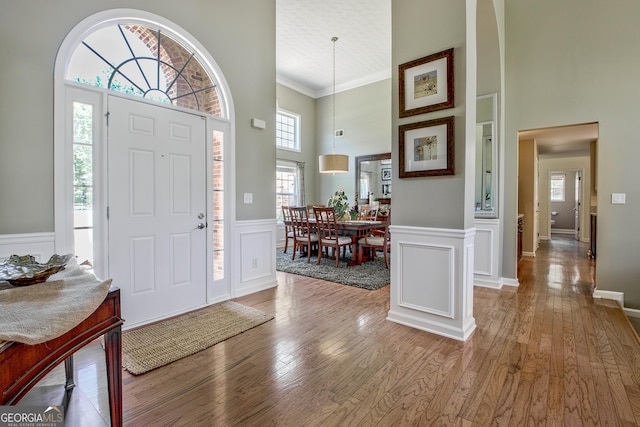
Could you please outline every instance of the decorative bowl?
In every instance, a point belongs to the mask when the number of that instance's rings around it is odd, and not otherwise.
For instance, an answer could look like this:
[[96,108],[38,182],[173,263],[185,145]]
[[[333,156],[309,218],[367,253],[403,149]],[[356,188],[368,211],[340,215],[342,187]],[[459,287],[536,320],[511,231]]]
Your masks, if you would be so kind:
[[6,260],[0,263],[0,281],[6,281],[15,286],[26,286],[46,281],[52,275],[64,269],[66,264],[72,259],[73,254],[61,255],[54,254],[45,264],[38,263],[32,255],[13,255]]

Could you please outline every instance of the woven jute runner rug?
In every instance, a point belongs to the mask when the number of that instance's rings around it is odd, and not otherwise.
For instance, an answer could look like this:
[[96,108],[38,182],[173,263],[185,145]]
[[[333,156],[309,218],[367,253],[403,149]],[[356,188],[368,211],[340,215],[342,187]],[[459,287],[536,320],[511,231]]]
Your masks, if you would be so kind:
[[122,359],[123,367],[133,375],[139,375],[198,352],[268,321],[274,317],[257,309],[229,301],[135,329],[122,332]]

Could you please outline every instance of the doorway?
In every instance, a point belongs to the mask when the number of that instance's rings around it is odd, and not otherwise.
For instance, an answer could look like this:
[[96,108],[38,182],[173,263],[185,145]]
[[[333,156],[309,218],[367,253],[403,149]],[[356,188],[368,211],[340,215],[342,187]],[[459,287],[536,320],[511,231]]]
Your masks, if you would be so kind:
[[[230,294],[229,259],[223,253],[228,246],[232,201],[234,180],[224,161],[233,157],[232,122],[233,103],[223,74],[204,47],[169,20],[143,11],[128,11],[124,17],[118,9],[101,12],[87,18],[71,30],[60,47],[55,65],[55,137],[55,250],[59,253],[81,253],[93,266],[97,277],[111,277],[121,289],[122,311],[129,327],[172,315],[218,300]],[[136,144],[146,138],[157,138],[163,144],[130,145],[118,143],[136,139]],[[158,299],[148,298],[157,293]]]
[[[520,212],[533,220],[523,232],[530,234],[524,240],[530,244],[523,249],[523,255],[534,256],[540,241],[550,240],[555,235],[569,234],[584,243],[590,242],[590,216],[597,208],[596,196],[598,123],[582,124],[520,131],[518,137],[520,147],[529,147],[528,151],[518,151],[519,177],[518,206]],[[551,201],[552,185],[552,176],[560,178],[555,182],[563,182],[564,195],[557,200],[566,200],[568,210],[562,214]],[[526,193],[521,190],[522,182],[530,182],[530,191]],[[552,233],[551,220],[558,227],[563,233]],[[580,256],[589,257],[588,250]],[[560,219],[566,219],[567,223],[563,226]]]
[[[548,225],[544,222],[545,217],[541,215],[540,224],[541,236],[550,238],[554,235],[569,235],[580,241],[588,241],[588,236],[583,236],[583,232],[589,231],[586,225],[587,218],[584,208],[584,201],[585,196],[582,184],[584,169],[547,170],[547,159],[540,159],[541,168],[547,171],[549,193],[546,201],[550,217]],[[544,199],[545,194],[540,194],[540,198]]]

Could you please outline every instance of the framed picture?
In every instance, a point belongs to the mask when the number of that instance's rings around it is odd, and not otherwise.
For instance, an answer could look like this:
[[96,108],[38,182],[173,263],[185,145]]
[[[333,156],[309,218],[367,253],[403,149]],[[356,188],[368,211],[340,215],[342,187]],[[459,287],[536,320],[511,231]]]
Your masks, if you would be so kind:
[[447,50],[399,65],[399,117],[405,117],[454,107],[454,70],[453,66],[454,48]]
[[381,180],[386,181],[391,180],[392,169],[390,168],[382,168],[381,171]]
[[432,176],[454,175],[454,116],[398,126],[399,127],[399,178]]
[[382,195],[384,196],[388,196],[391,192],[391,184],[382,184]]

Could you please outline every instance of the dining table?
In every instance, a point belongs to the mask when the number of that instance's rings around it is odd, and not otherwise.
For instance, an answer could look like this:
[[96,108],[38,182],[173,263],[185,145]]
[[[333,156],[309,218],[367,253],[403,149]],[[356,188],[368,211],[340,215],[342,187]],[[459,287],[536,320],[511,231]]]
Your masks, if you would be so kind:
[[[367,261],[368,257],[366,253],[360,256],[359,245],[359,240],[363,237],[367,236],[372,230],[379,229],[384,229],[386,222],[374,220],[355,220],[335,221],[339,235],[350,236],[352,240],[352,260],[347,266],[351,266],[359,265],[363,262]],[[315,228],[316,220],[312,217],[308,219],[309,223],[309,228],[313,231]],[[291,221],[284,221],[285,226],[292,226]]]

